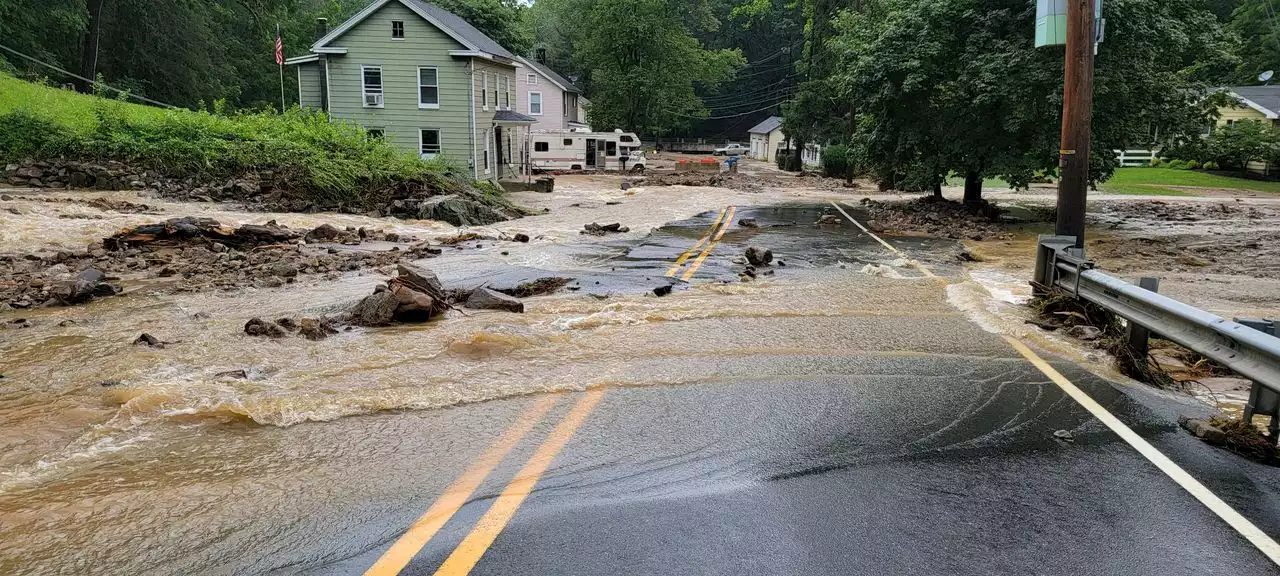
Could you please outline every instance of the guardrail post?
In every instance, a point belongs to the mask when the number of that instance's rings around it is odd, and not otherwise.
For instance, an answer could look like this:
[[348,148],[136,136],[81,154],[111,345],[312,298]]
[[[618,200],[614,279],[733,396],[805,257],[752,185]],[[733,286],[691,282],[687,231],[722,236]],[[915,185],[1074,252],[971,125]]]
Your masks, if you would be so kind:
[[1042,290],[1053,287],[1057,278],[1056,261],[1057,254],[1062,253],[1066,254],[1073,251],[1076,240],[1075,236],[1040,235],[1038,238],[1036,264],[1033,280],[1034,294],[1043,295]]
[[[1146,328],[1132,321],[1126,321],[1127,325],[1127,345],[1133,358],[1138,359],[1144,359],[1148,356],[1149,346],[1150,331]],[[1152,292],[1158,292],[1159,284],[1159,279],[1152,277],[1143,277],[1139,279],[1139,287]]]
[[[1265,415],[1270,417],[1270,422],[1268,426],[1268,437],[1274,446],[1280,438],[1280,394],[1256,382],[1252,382],[1249,400],[1244,409],[1243,420],[1250,425],[1255,415]],[[1237,318],[1236,322],[1253,329],[1276,336],[1278,327],[1275,321],[1263,319],[1245,319]]]

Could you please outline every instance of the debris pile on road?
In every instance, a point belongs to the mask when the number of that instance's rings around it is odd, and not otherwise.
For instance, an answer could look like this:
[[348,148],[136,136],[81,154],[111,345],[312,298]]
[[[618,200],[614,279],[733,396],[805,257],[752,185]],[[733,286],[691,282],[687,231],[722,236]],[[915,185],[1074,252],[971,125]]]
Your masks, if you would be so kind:
[[550,294],[564,287],[573,281],[573,278],[561,277],[544,277],[534,280],[522,283],[513,288],[496,290],[497,291],[514,297],[521,298]]
[[584,225],[584,229],[579,234],[598,236],[602,236],[613,233],[625,233],[630,232],[630,228],[622,226],[620,223],[614,223],[602,225],[594,222],[589,224]]
[[400,263],[397,268],[398,276],[377,287],[374,293],[359,302],[342,317],[345,321],[360,326],[385,326],[397,322],[424,322],[438,315],[451,307],[449,298],[435,274],[426,268]]
[[676,172],[653,172],[636,182],[636,186],[699,186],[727,188],[744,192],[760,192],[766,189],[783,188],[817,188],[833,190],[839,189],[856,188],[857,184],[846,186],[844,180],[809,174],[798,176],[737,172],[678,171]]
[[876,225],[871,232],[919,232],[941,237],[957,239],[982,240],[995,237],[1004,238],[1008,236],[1000,221],[1001,210],[994,204],[985,201],[977,207],[967,207],[960,203],[931,196],[924,197],[904,202],[882,202],[864,198],[861,203]]
[[1210,444],[1223,447],[1244,457],[1273,466],[1280,466],[1280,452],[1257,426],[1246,422],[1242,419],[1223,416],[1214,416],[1209,419],[1180,417],[1178,421],[1181,426],[1196,437]]
[[[402,260],[425,258],[441,253],[439,248],[390,232],[323,225],[312,230],[287,228],[274,222],[229,226],[208,218],[173,218],[157,224],[148,224],[124,230],[81,252],[63,251],[38,254],[0,254],[0,309],[79,304],[94,298],[120,293],[119,287],[107,281],[174,278],[173,291],[192,291],[249,287],[276,287],[295,281],[301,274],[325,274],[335,278],[339,272],[386,266]],[[369,240],[402,244],[383,250],[337,247],[332,244],[358,245]]]

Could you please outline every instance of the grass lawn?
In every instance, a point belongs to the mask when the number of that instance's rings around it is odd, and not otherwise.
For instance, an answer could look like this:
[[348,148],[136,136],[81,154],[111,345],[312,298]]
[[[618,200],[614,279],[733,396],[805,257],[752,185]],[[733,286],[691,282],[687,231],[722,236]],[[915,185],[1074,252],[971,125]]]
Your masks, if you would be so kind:
[[1176,187],[1188,187],[1225,190],[1234,190],[1280,194],[1280,182],[1263,181],[1225,176],[1192,170],[1181,170],[1169,168],[1131,167],[1116,169],[1113,178],[1099,185],[1103,193],[1147,195],[1195,195],[1196,191]]
[[[101,98],[68,90],[43,86],[22,80],[6,74],[0,74],[0,114],[6,114],[22,108],[80,132],[92,130],[96,124],[94,109],[95,102],[101,102]],[[123,113],[129,120],[156,119],[165,111],[161,108],[129,103],[121,103]]]

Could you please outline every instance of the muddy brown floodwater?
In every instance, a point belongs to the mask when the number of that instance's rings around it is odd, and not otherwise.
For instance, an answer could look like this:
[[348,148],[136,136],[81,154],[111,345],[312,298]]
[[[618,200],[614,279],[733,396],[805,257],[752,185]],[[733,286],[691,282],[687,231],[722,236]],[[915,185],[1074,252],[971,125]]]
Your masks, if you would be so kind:
[[[121,573],[164,572],[162,559],[184,554],[198,557],[211,534],[233,535],[245,517],[306,517],[288,497],[265,501],[254,494],[304,492],[337,502],[344,494],[326,484],[331,462],[347,462],[350,447],[387,433],[387,420],[351,416],[427,409],[555,390],[713,382],[722,376],[716,357],[764,354],[746,335],[723,332],[716,319],[758,317],[793,318],[759,340],[794,342],[795,348],[832,351],[861,345],[823,330],[823,317],[901,314],[904,307],[921,320],[968,315],[994,331],[1028,332],[1016,318],[1036,231],[1028,229],[1004,240],[970,244],[989,259],[969,269],[969,278],[920,278],[907,265],[880,278],[840,265],[789,268],[785,280],[770,276],[751,283],[699,282],[662,299],[638,290],[605,298],[571,292],[526,300],[528,313],[451,312],[430,324],[346,331],[316,343],[298,337],[267,341],[242,334],[247,319],[327,314],[348,306],[387,278],[374,271],[345,274],[332,282],[311,276],[286,287],[186,293],[141,290],[75,307],[0,312],[0,323],[26,317],[31,327],[0,330],[0,541],[6,542],[0,572],[87,571],[108,556]],[[229,205],[171,202],[131,193],[6,191],[16,199],[0,202],[0,252],[81,250],[122,228],[179,216],[202,216],[240,225],[274,219],[287,227],[310,228],[324,223],[389,230],[425,238],[470,231],[488,235],[527,233],[531,243],[483,241],[423,262],[446,277],[477,267],[524,267],[575,274],[610,274],[621,251],[599,248],[642,239],[662,225],[731,206],[764,206],[788,203],[824,204],[830,197],[855,204],[865,193],[808,187],[803,179],[788,187],[763,186],[748,192],[721,188],[673,186],[621,189],[618,176],[558,177],[554,194],[513,194],[516,203],[551,212],[493,226],[459,229],[436,222],[376,219],[353,215],[248,213]],[[130,546],[157,556],[111,557],[111,548],[130,542],[129,523],[154,518],[154,510],[166,510],[170,527],[163,542]],[[81,202],[41,202],[38,197],[95,198],[145,204],[156,213],[118,212]],[[579,235],[584,223],[620,222],[632,231],[602,239]],[[130,344],[142,331],[172,343],[161,350]],[[1249,310],[1275,311],[1274,298]],[[840,257],[854,263],[865,257],[852,252]],[[248,378],[218,375],[243,369]],[[952,305],[937,297],[944,285]],[[656,269],[653,286],[665,283]],[[1124,228],[1102,232],[1123,237]]]

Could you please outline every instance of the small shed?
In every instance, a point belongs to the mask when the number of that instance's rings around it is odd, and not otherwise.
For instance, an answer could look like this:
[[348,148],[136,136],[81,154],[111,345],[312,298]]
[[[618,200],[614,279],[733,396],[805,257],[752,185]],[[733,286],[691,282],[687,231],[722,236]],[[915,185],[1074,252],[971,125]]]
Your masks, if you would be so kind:
[[766,161],[773,161],[778,151],[782,149],[785,142],[785,137],[782,131],[782,118],[778,116],[771,116],[749,130],[750,138],[750,156],[755,159]]

